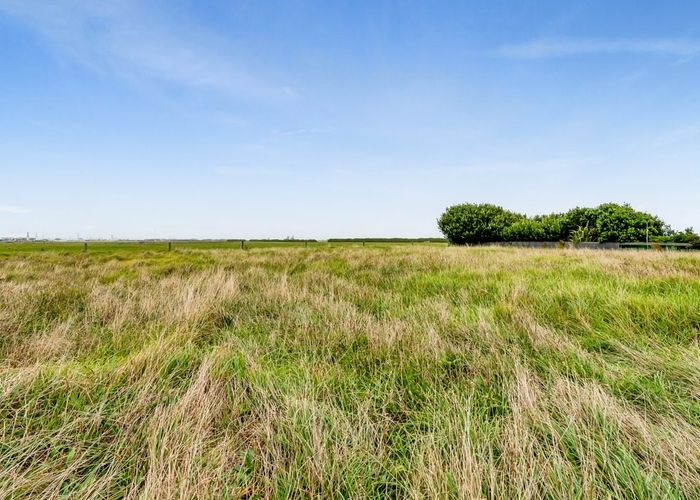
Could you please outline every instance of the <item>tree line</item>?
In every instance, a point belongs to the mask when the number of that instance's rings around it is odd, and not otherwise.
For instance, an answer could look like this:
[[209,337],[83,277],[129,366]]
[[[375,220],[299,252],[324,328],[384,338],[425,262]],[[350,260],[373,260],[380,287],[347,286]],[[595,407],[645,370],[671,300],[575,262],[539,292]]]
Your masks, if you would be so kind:
[[476,244],[490,242],[543,241],[600,242],[616,242],[620,243],[643,242],[648,238],[650,242],[665,242],[690,243],[695,248],[700,248],[700,237],[690,228],[677,232],[657,216],[634,209],[628,204],[605,203],[593,208],[583,207],[575,207],[567,212],[529,217],[492,204],[475,204],[465,203],[449,207],[438,220],[438,226],[447,239],[453,244]]

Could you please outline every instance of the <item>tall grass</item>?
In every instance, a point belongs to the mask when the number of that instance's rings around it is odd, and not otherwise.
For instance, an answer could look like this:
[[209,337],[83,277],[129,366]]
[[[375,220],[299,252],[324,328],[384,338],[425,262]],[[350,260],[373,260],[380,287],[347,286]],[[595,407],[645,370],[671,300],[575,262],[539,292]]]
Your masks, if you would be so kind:
[[400,247],[295,248],[156,252],[103,252],[96,254],[16,253],[0,257],[0,497],[140,498],[275,497],[382,497],[423,498],[700,497],[700,257],[671,254],[408,246]]

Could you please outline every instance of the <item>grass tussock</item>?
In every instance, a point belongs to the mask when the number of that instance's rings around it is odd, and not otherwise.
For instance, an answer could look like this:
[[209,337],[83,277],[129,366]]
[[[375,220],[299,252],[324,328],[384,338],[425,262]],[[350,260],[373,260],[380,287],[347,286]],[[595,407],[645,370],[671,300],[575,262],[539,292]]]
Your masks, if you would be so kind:
[[642,253],[417,247],[267,248],[248,250],[115,251],[90,254],[45,252],[7,254],[0,257],[0,493],[1,497],[141,498],[302,497],[495,498],[700,497],[700,258],[693,255]]

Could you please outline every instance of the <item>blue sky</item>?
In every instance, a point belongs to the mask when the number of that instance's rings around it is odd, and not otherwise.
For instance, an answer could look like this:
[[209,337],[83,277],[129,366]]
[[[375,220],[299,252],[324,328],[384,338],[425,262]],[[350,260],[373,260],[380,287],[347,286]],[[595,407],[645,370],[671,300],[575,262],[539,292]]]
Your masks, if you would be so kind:
[[162,1],[0,0],[0,235],[36,234],[48,237],[248,237],[419,236],[438,235],[435,220],[446,206],[460,202],[491,202],[531,215],[610,201],[627,202],[658,215],[678,229],[700,225],[700,1],[457,1],[453,2],[323,1]]

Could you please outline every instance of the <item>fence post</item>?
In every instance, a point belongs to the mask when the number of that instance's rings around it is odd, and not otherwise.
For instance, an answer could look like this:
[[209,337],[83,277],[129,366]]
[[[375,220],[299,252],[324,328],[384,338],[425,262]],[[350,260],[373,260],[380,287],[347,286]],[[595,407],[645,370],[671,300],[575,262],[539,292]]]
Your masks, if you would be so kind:
[[171,251],[172,249],[172,242],[169,241],[168,244],[168,251]]
[[363,241],[362,244],[363,248],[365,245],[365,241]]
[[84,252],[87,252],[88,248],[88,243],[86,242],[84,242]]
[[308,242],[306,239],[304,242],[304,247],[307,248]]
[[244,244],[244,240],[241,240],[241,249],[244,250],[245,248]]

